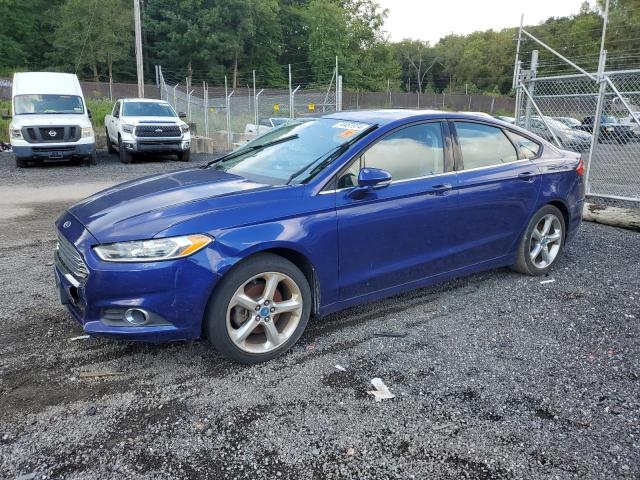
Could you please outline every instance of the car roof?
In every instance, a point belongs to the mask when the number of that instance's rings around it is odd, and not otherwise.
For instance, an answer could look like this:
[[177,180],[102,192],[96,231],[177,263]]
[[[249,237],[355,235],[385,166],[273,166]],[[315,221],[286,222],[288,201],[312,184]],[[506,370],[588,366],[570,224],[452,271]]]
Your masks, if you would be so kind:
[[79,81],[75,74],[51,72],[16,72],[13,78],[13,95],[36,94],[72,95],[83,96]]
[[495,120],[489,114],[478,112],[452,112],[437,110],[397,109],[383,109],[379,110],[342,111],[329,114],[322,117],[332,119],[358,122],[372,124],[376,124],[381,126],[401,120],[409,120],[413,118],[427,119],[431,118],[436,119],[440,118],[488,120]]
[[140,98],[124,98],[119,100],[126,102],[138,102],[155,103],[159,103],[168,104],[168,102],[163,100],[158,99]]

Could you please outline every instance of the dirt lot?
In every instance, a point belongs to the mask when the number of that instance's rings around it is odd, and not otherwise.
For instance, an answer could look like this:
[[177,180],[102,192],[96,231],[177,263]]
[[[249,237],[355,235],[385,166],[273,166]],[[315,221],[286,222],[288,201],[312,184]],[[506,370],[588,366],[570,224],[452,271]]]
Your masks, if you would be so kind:
[[[640,233],[587,223],[556,269],[545,279],[525,277],[505,269],[486,272],[312,321],[298,346],[283,358],[254,367],[232,364],[220,358],[205,342],[147,345],[95,339],[71,341],[83,332],[58,303],[52,273],[55,218],[74,200],[110,183],[185,166],[170,160],[125,166],[102,153],[97,168],[61,166],[16,170],[11,155],[0,155],[0,403],[0,478],[156,478],[383,478],[525,478],[639,478],[640,474]],[[377,403],[367,392],[371,377],[381,377],[397,398]],[[385,331],[407,334],[399,339],[375,335]],[[87,373],[109,373],[113,376],[85,377]]]

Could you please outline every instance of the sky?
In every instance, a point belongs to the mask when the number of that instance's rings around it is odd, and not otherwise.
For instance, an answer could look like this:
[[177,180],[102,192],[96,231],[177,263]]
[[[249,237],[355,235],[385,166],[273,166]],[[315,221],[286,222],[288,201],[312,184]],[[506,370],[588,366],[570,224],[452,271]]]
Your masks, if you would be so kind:
[[[405,38],[410,38],[430,41],[433,45],[441,38],[451,33],[466,34],[476,31],[491,29],[498,30],[503,28],[519,26],[521,14],[524,14],[525,25],[534,25],[552,16],[564,16],[578,13],[583,0],[378,0],[381,6],[390,11],[384,26],[392,41],[399,41]],[[593,0],[589,3],[594,4]]]

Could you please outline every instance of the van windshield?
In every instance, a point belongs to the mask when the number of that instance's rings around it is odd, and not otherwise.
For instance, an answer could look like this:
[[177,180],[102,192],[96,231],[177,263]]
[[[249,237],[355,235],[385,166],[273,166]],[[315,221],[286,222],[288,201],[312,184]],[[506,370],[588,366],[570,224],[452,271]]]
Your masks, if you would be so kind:
[[150,102],[134,102],[128,101],[123,103],[123,116],[144,116],[167,117],[175,117],[177,116],[170,104]]
[[29,94],[25,95],[17,95],[14,99],[14,115],[31,114],[83,114],[85,110],[81,96],[69,95],[43,94]]

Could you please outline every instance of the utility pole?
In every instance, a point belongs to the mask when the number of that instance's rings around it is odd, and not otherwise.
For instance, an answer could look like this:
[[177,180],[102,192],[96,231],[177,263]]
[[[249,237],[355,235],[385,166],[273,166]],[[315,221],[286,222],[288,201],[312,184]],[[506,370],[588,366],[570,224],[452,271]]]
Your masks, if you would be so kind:
[[136,61],[137,69],[138,97],[144,98],[144,89],[143,64],[142,41],[141,29],[140,6],[140,0],[134,0],[135,37]]

